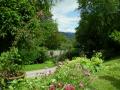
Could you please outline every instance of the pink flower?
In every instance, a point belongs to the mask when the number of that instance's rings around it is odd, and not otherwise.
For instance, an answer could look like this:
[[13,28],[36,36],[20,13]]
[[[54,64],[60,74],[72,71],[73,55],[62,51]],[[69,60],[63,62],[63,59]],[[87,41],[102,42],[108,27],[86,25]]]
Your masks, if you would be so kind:
[[84,88],[84,85],[81,81],[79,85],[81,88]]
[[50,85],[49,90],[56,90],[56,89],[54,85]]
[[64,90],[75,90],[75,87],[69,84],[65,86]]
[[90,72],[88,70],[84,70],[83,72],[85,76],[90,76]]

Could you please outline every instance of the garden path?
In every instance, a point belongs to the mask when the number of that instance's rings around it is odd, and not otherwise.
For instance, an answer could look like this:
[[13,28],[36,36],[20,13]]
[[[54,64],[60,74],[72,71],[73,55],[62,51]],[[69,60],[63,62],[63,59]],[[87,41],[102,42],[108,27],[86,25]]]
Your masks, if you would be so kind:
[[26,78],[31,78],[36,77],[43,76],[47,75],[52,74],[55,72],[57,67],[51,67],[53,68],[39,69],[41,70],[28,71],[25,73]]

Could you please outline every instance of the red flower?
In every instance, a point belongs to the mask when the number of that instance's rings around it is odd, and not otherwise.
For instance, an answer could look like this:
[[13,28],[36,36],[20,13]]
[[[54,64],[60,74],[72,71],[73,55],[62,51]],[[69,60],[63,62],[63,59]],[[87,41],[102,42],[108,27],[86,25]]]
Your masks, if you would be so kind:
[[54,85],[50,85],[49,90],[56,90],[56,89]]
[[69,84],[65,86],[64,90],[75,90],[75,87]]

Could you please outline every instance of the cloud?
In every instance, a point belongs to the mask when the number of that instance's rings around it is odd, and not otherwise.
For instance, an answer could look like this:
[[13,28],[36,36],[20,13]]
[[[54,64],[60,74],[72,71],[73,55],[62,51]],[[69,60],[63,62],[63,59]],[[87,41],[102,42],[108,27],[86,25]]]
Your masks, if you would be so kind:
[[74,11],[76,10],[78,6],[78,2],[77,4],[76,0],[64,0],[60,2],[55,5],[52,9],[53,19],[57,21],[58,25],[59,31],[70,32],[75,32],[75,30],[74,30],[77,26],[80,19],[79,14],[79,12]]

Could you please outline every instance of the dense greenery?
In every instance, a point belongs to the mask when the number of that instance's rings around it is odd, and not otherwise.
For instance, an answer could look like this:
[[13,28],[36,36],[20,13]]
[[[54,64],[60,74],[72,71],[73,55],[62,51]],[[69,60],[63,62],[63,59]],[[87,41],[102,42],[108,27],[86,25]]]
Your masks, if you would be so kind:
[[5,78],[3,79],[7,79],[14,76],[19,76],[16,74],[20,74],[22,67],[23,66],[17,64],[22,62],[22,60],[19,54],[18,53],[18,49],[16,48],[11,48],[10,51],[4,52],[1,54],[0,59],[0,69],[1,73],[0,71],[0,77]]
[[119,0],[78,0],[80,13],[81,17],[81,19],[79,23],[79,27],[77,27],[76,38],[79,44],[79,47],[89,56],[91,56],[94,52],[99,51],[103,52],[104,56],[106,57],[110,57],[114,55],[113,53],[117,53],[115,55],[119,54],[120,49],[120,45],[119,38],[120,38],[118,34],[120,31],[120,19],[119,21],[120,13],[119,11],[120,7]]
[[[107,62],[103,63],[103,57],[108,58],[115,56],[119,56],[120,54],[120,4],[120,0],[77,0],[79,4],[78,10],[80,11],[81,20],[79,21],[79,25],[76,29],[76,39],[65,35],[65,33],[58,33],[58,26],[56,22],[52,18],[51,8],[57,0],[0,0],[0,89],[7,90],[57,90],[69,90],[71,87],[71,90],[92,90],[96,89],[103,90],[103,88],[106,90],[119,90],[120,88],[119,83],[120,85],[120,66],[119,61],[120,59]],[[25,79],[27,78],[19,79],[24,77],[24,71],[36,70],[48,67],[53,67],[55,64],[58,65],[55,73],[53,75],[52,71],[47,72],[43,73],[36,73],[42,76],[34,79]],[[54,51],[58,51],[56,55],[52,55]],[[48,52],[51,55],[49,57]],[[95,53],[100,52],[102,53]],[[82,57],[75,57],[80,56]]]
[[58,30],[56,22],[52,20],[52,15],[50,11],[52,4],[52,0],[46,1],[48,0],[18,0],[20,1],[14,0],[0,0],[0,38],[0,42],[2,42],[0,45],[0,53],[4,52],[2,51],[7,51],[11,48],[9,47],[17,47],[20,54],[25,64],[33,63],[35,59],[43,60],[40,62],[42,62],[46,59],[44,54],[47,53],[44,51],[48,49],[45,48],[51,49],[55,49],[59,47]]
[[[71,67],[68,69],[70,70],[69,74],[73,74],[76,73],[75,71],[78,70],[79,72],[79,69],[76,69],[73,71],[72,65],[73,65],[77,62],[77,63],[79,66],[78,62],[82,62],[84,66],[85,65],[92,67],[93,66],[89,65],[90,63],[89,61],[87,62],[85,58],[77,58],[77,61],[76,60],[74,61],[69,62],[69,66],[67,62],[64,67],[63,65],[61,69],[59,69],[61,70],[56,72],[58,76],[55,77],[57,77],[62,76],[61,80],[64,80],[65,81],[69,83],[65,83],[62,81],[61,82],[53,76],[56,76],[54,75],[48,76],[47,78],[45,77],[33,79],[26,79],[14,80],[9,88],[10,90],[19,89],[30,90],[28,89],[34,90],[36,88],[38,89],[39,88],[43,90],[47,90],[44,88],[49,88],[50,84],[56,83],[59,87],[59,89],[57,90],[61,90],[60,86],[61,87],[63,87],[63,84],[72,84],[77,82],[79,83],[78,80],[76,81],[72,79],[68,80],[65,80],[67,79],[63,77],[64,73],[64,70],[67,74],[66,68],[68,70],[66,67]],[[120,67],[120,58],[115,58],[110,61],[104,63],[102,64],[101,62],[102,68],[99,68],[99,72],[93,74],[95,75],[92,75],[91,73],[90,77],[93,79],[91,83],[89,83],[89,90],[97,89],[102,90],[103,90],[103,87],[106,90],[119,90],[120,86],[119,87],[120,79],[120,69],[119,71]],[[86,76],[86,78],[80,80],[80,81],[83,80],[84,83],[84,80],[88,80],[87,78],[88,76]],[[77,73],[78,74],[74,74],[80,76],[80,73]],[[82,61],[78,61],[78,59],[82,59]],[[67,76],[70,76],[66,78],[68,78],[72,77],[69,75]],[[79,86],[80,85],[78,84],[75,86]],[[92,69],[93,71],[97,69]],[[74,76],[73,78],[78,78]],[[75,90],[81,90],[79,89],[81,88],[77,89]],[[88,64],[83,63],[83,62],[85,62]],[[96,60],[97,62],[99,61],[97,60]],[[81,89],[83,90],[82,87]],[[73,73],[71,72],[73,72],[75,72]],[[41,83],[42,82],[44,83]],[[101,83],[103,84],[100,84]]]
[[[34,79],[28,79],[18,80],[14,80],[10,86],[9,85],[9,89],[14,90],[14,89],[18,90],[20,89],[29,90],[29,89],[33,90],[35,89],[46,90],[52,86],[52,85],[59,90],[64,89],[67,84],[70,84],[74,86],[72,87],[76,88],[75,90],[91,89],[89,90],[94,89],[88,85],[94,81],[94,77],[95,78],[93,73],[96,73],[96,69],[98,71],[100,71],[102,64],[102,60],[99,58],[100,54],[95,55],[92,59],[91,57],[91,62],[90,59],[84,57],[80,57],[76,58],[72,61],[67,61],[63,64],[65,65],[60,65],[56,72],[54,72],[56,73],[47,77],[45,77]],[[51,90],[50,88],[49,90]],[[67,90],[66,88],[65,90]]]

